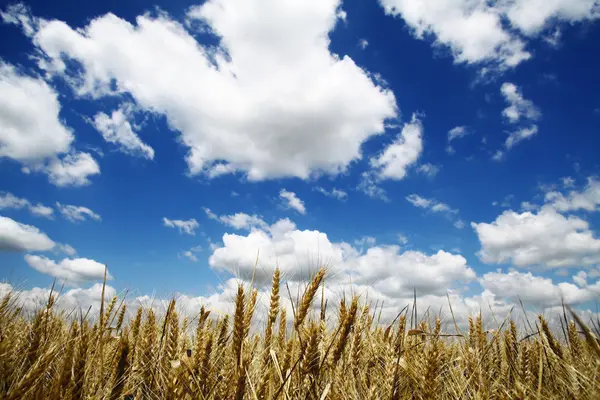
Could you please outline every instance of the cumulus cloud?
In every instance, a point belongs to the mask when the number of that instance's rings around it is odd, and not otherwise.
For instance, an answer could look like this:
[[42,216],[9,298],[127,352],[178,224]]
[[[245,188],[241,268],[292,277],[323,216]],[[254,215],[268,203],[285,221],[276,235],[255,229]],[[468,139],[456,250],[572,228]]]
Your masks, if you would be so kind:
[[88,176],[99,173],[99,167],[93,158],[87,153],[75,153],[71,147],[74,137],[70,129],[62,124],[59,115],[61,109],[56,91],[42,79],[24,75],[18,72],[15,67],[0,61],[0,107],[3,111],[0,116],[0,157],[7,157],[20,163],[25,171],[38,171],[48,175],[50,182],[58,186],[74,185],[79,186],[89,183]]
[[286,189],[282,189],[279,194],[279,196],[283,201],[285,207],[290,208],[295,210],[301,214],[306,214],[306,210],[304,202],[299,198],[297,196],[294,192],[287,191]]
[[55,246],[55,242],[50,239],[47,235],[34,226],[23,224],[4,216],[0,216],[0,251],[16,252],[29,251],[46,251],[50,250]]
[[3,111],[0,115],[0,157],[8,157],[23,163],[34,162],[63,153],[68,151],[74,138],[71,130],[63,125],[59,120],[60,105],[57,94],[44,80],[20,74],[14,67],[0,61],[0,107]]
[[0,210],[9,209],[20,209],[27,208],[29,212],[35,216],[38,216],[48,218],[52,218],[54,211],[51,207],[47,207],[40,203],[34,205],[26,199],[17,197],[11,193],[7,192],[0,192]]
[[[103,280],[105,269],[104,265],[93,260],[85,258],[76,258],[72,259],[66,258],[58,263],[46,257],[33,255],[26,255],[25,260],[29,266],[44,274],[52,276],[60,280],[64,280],[68,285],[77,285],[87,281],[99,280]],[[107,272],[107,279],[112,279],[111,275]]]
[[513,67],[532,57],[531,53],[525,49],[527,41],[540,35],[559,23],[572,24],[582,21],[597,19],[600,15],[596,0],[573,1],[569,0],[546,1],[540,0],[515,0],[492,2],[476,2],[468,0],[452,0],[448,1],[428,0],[379,0],[387,15],[402,18],[411,29],[416,38],[423,39],[433,36],[435,45],[449,48],[456,63],[490,65],[501,70]]
[[333,187],[330,191],[320,186],[314,188],[312,189],[328,197],[331,197],[340,200],[345,200],[349,197],[348,196],[347,192],[341,189]]
[[85,186],[90,184],[89,176],[100,174],[100,170],[99,165],[89,153],[81,152],[65,155],[62,159],[54,158],[46,165],[42,166],[38,165],[33,168],[33,170],[42,172],[48,175],[50,182],[59,187],[70,186]]
[[[593,212],[599,210],[600,200],[600,181],[598,181],[596,177],[589,177],[585,188],[581,191],[573,190],[566,194],[553,190],[545,193],[545,201],[558,211],[565,212],[583,210]],[[570,187],[575,183],[568,181],[569,185],[563,185],[566,187]]]
[[[75,312],[77,317],[87,315],[93,317],[97,316],[99,313],[102,295],[103,284],[97,283],[88,288],[76,288],[64,291],[57,297],[54,309],[58,311],[64,311],[67,313]],[[36,287],[26,290],[15,287],[7,283],[0,283],[0,298],[10,293],[15,301],[15,306],[21,307],[25,312],[35,312],[45,308],[50,294],[50,289]],[[104,291],[105,307],[118,292],[112,287],[106,284]],[[54,295],[58,295],[55,290]]]
[[517,303],[519,299],[528,304],[532,304],[538,307],[543,308],[559,306],[563,300],[567,304],[574,305],[584,303],[593,299],[600,294],[600,281],[589,287],[582,287],[587,285],[585,278],[585,273],[577,275],[573,278],[575,282],[579,281],[577,285],[567,282],[562,282],[557,284],[553,283],[552,279],[534,275],[530,272],[522,273],[511,269],[508,273],[496,272],[487,273],[482,276],[479,281],[484,289],[488,290],[496,296]]
[[96,128],[107,142],[115,144],[121,152],[149,159],[154,159],[154,150],[140,139],[138,135],[134,132],[133,128],[128,120],[126,107],[122,107],[112,112],[110,116],[102,112],[95,115],[93,123]]
[[[204,47],[181,25],[162,12],[156,17],[146,14],[137,17],[135,25],[112,14],[97,17],[86,26],[75,28],[59,20],[29,22],[32,40],[41,56],[39,66],[50,74],[63,76],[79,95],[101,96],[126,93],[132,97],[138,108],[165,116],[170,127],[181,134],[181,142],[187,149],[186,159],[190,174],[216,175],[241,171],[251,180],[291,177],[308,178],[317,173],[336,174],[345,170],[351,162],[361,158],[361,145],[372,136],[383,133],[386,119],[397,117],[396,101],[392,92],[378,84],[348,56],[338,56],[330,53],[328,36],[340,19],[339,0],[311,0],[293,3],[270,0],[210,0],[190,9],[186,17],[189,25],[201,24],[219,39],[218,47]],[[65,60],[77,62],[82,69],[68,69]],[[13,19],[18,22],[23,15],[21,9]]]
[[171,220],[163,216],[163,222],[164,226],[172,228],[177,228],[181,234],[195,235],[195,231],[199,226],[198,222],[194,219],[186,220]]
[[595,237],[587,222],[580,218],[573,216],[564,216],[549,206],[544,206],[537,212],[529,212],[517,213],[511,210],[507,210],[490,223],[471,223],[481,243],[481,249],[478,254],[481,260],[486,263],[503,263],[510,262],[517,267],[540,266],[547,268],[555,268],[579,266],[592,266],[600,262],[600,240]]
[[86,207],[80,206],[68,205],[64,205],[58,202],[56,204],[57,208],[64,218],[72,222],[81,222],[90,219],[96,221],[101,221],[101,217],[90,209]]
[[388,145],[379,156],[371,158],[370,163],[373,168],[378,171],[378,175],[380,179],[385,179],[402,180],[407,174],[408,168],[415,164],[423,151],[423,143],[422,139],[423,133],[423,126],[416,114],[412,116],[411,122],[405,124],[401,132],[397,137],[392,144]]
[[281,220],[265,229],[254,228],[247,235],[225,234],[222,239],[223,244],[214,250],[209,259],[209,265],[216,270],[225,270],[243,279],[253,275],[258,253],[259,261],[256,278],[267,283],[275,267],[279,266],[288,280],[297,282],[305,280],[316,269],[323,265],[329,269],[332,284],[346,284],[350,282],[393,297],[410,296],[414,287],[422,294],[432,294],[443,295],[447,289],[457,282],[469,282],[475,279],[475,272],[468,266],[464,257],[440,251],[431,255],[415,251],[402,252],[399,246],[377,246],[373,238],[364,237],[356,243],[359,249],[345,242],[332,242],[325,233],[314,230],[299,230],[290,220]]

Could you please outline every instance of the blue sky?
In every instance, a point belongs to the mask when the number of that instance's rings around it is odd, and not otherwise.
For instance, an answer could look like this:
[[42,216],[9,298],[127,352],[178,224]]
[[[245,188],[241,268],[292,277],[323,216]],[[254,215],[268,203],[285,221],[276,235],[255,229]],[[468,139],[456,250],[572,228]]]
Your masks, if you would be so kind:
[[319,257],[331,265],[334,285],[353,282],[398,305],[416,288],[434,304],[448,289],[469,307],[486,301],[508,308],[519,294],[541,309],[553,307],[559,295],[583,307],[592,307],[600,292],[599,182],[600,106],[599,4],[595,0],[560,1],[537,8],[522,0],[489,5],[457,0],[442,3],[428,0],[334,1],[211,0],[204,2],[34,2],[2,5],[0,60],[0,263],[4,280],[25,290],[50,286],[55,276],[72,288],[90,288],[102,275],[101,264],[108,264],[112,287],[141,294],[205,296],[226,290],[231,277],[246,279],[258,252],[260,269],[268,276],[277,260],[291,282],[300,282]]

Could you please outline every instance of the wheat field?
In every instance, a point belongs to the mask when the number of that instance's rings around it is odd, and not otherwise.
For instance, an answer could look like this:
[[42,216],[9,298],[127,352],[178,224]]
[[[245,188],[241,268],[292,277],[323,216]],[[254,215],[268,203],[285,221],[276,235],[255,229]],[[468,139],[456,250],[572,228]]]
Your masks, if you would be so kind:
[[[482,324],[481,314],[469,319],[469,331],[442,332],[439,315],[413,320],[412,310],[404,309],[390,325],[378,323],[376,312],[356,296],[335,305],[335,321],[328,320],[327,303],[313,304],[324,282],[325,270],[317,272],[293,306],[293,315],[287,315],[280,303],[280,273],[276,270],[273,280],[267,317],[260,329],[251,329],[258,290],[239,285],[233,315],[215,316],[203,308],[194,318],[179,318],[175,300],[170,302],[166,312],[160,319],[151,308],[131,310],[116,297],[102,301],[99,316],[92,318],[84,312],[66,314],[54,311],[55,296],[50,296],[46,307],[29,317],[18,307],[18,300],[8,294],[0,302],[0,397],[4,399],[272,399],[545,399],[600,399],[600,347],[597,335],[575,313],[565,314],[564,335],[554,332],[543,317],[531,322],[535,333],[522,334],[508,317],[490,330]],[[134,318],[125,317],[131,311]]]

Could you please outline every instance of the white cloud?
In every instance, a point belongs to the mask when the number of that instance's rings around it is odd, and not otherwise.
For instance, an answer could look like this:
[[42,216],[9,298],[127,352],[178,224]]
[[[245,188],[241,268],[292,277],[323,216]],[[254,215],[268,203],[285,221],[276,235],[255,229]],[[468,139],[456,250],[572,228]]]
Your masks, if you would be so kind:
[[512,148],[516,144],[537,134],[538,130],[537,125],[532,125],[531,127],[519,129],[510,133],[505,143],[506,149],[508,150]]
[[121,152],[149,159],[154,159],[154,150],[140,139],[133,129],[128,119],[126,107],[122,107],[112,112],[111,116],[101,112],[95,115],[93,123],[96,128],[107,142],[115,144]]
[[300,199],[297,196],[294,192],[287,191],[286,189],[282,189],[279,194],[279,197],[284,200],[286,208],[291,208],[295,210],[301,214],[306,214],[306,210],[304,202]]
[[201,245],[200,245],[193,247],[183,252],[183,256],[187,258],[191,261],[194,262],[198,262],[198,260],[197,253],[201,252],[203,249]]
[[[505,142],[505,148],[507,151],[523,140],[530,138],[538,133],[538,126],[532,123],[541,117],[541,113],[537,107],[529,100],[524,98],[519,88],[515,85],[506,81],[501,87],[501,92],[508,104],[502,113],[509,123],[514,124],[521,122],[530,124],[527,126],[522,126],[510,132],[508,137]],[[493,160],[500,161],[505,154],[499,149],[493,157]]]
[[458,229],[462,229],[466,226],[465,225],[464,221],[459,219],[454,222],[454,226]]
[[364,50],[369,44],[369,42],[365,39],[360,39],[359,42],[359,47]]
[[563,186],[567,188],[576,186],[575,185],[575,179],[571,177],[563,177],[560,179]]
[[39,203],[35,205],[31,204],[27,199],[19,198],[8,192],[0,192],[0,210],[5,209],[18,209],[27,208],[32,215],[48,218],[52,218],[54,211],[52,208],[42,205],[44,204]]
[[406,123],[402,130],[393,143],[386,147],[379,156],[371,158],[370,163],[373,168],[377,170],[380,179],[386,179],[401,180],[406,176],[408,168],[416,163],[423,150],[423,143],[422,139],[423,131],[423,127],[419,118],[414,113],[410,123]]
[[208,208],[204,208],[205,212],[209,218],[220,222],[226,225],[238,230],[243,229],[249,230],[253,227],[259,227],[263,228],[268,226],[264,220],[260,216],[256,215],[251,215],[244,213],[238,213],[230,215],[225,215],[219,216],[214,213]]
[[506,82],[501,87],[501,92],[509,106],[503,110],[503,116],[511,123],[516,123],[523,119],[528,120],[536,120],[540,118],[541,114],[538,108],[529,100],[524,98],[519,88],[512,83]]
[[[29,266],[44,274],[52,276],[61,280],[65,280],[68,285],[76,285],[86,281],[103,280],[104,276],[105,266],[102,264],[90,259],[82,258],[68,259],[67,257],[58,263],[46,257],[33,255],[25,255],[25,260]],[[107,279],[112,279],[111,275],[107,272]]]
[[0,216],[0,251],[18,252],[25,251],[49,251],[56,245],[46,234],[42,232],[36,227],[20,223],[4,216]]
[[[53,309],[63,311],[69,313],[73,311],[78,318],[81,311],[84,316],[89,308],[90,309],[89,316],[97,316],[99,312],[102,295],[103,283],[97,283],[86,289],[80,288],[76,288],[65,291],[59,295]],[[28,290],[21,290],[6,283],[0,283],[0,298],[8,293],[12,293],[16,301],[15,305],[28,312],[36,312],[46,307],[50,293],[50,289],[36,287]],[[108,303],[117,293],[113,287],[106,285],[104,288],[104,295],[105,303]],[[54,291],[55,296],[58,293]]]
[[172,228],[177,228],[181,234],[195,235],[195,231],[199,226],[198,222],[194,219],[186,220],[171,220],[163,216],[163,222],[164,226]]
[[427,209],[433,212],[439,212],[444,213],[457,214],[458,210],[452,208],[446,204],[438,201],[435,199],[428,199],[420,196],[416,194],[411,194],[406,197],[406,200],[416,207],[421,208]]
[[309,274],[320,266],[325,265],[329,270],[329,290],[337,284],[341,285],[351,283],[392,298],[410,297],[414,287],[421,295],[432,294],[442,295],[457,282],[468,282],[474,280],[476,276],[463,257],[441,251],[431,255],[415,251],[400,252],[400,246],[375,246],[376,241],[372,238],[366,237],[356,243],[361,247],[367,247],[364,252],[344,242],[337,243],[331,242],[326,234],[315,230],[298,230],[290,220],[281,220],[267,229],[254,229],[245,236],[230,234],[223,235],[223,245],[215,249],[209,259],[210,266],[215,269],[228,271],[241,278],[249,278],[253,273],[258,253],[259,261],[255,278],[262,282],[268,282],[275,266],[279,266],[287,280],[294,282],[303,281]]
[[65,244],[57,243],[56,245],[56,249],[57,251],[65,254],[72,257],[72,256],[76,255],[77,251],[70,245],[69,244]]
[[488,2],[465,0],[379,0],[388,15],[401,17],[412,30],[415,37],[422,40],[433,34],[436,46],[449,47],[456,63],[479,64],[488,64],[504,69],[513,67],[530,58],[531,54],[525,49],[527,41],[540,35],[561,23],[572,24],[578,22],[600,18],[600,12],[596,0],[583,0],[579,1],[565,0],[548,1],[540,0],[515,0]]
[[8,192],[0,192],[0,209],[21,209],[30,205],[29,201],[25,199],[19,198]]
[[450,0],[446,1],[430,0],[379,0],[387,14],[401,17],[412,30],[415,37],[423,39],[429,35],[434,35],[436,45],[449,47],[457,63],[494,63],[503,68],[515,66],[531,57],[530,53],[525,50],[525,43],[519,38],[504,29],[502,22],[502,14],[484,2],[476,2],[465,0]]
[[440,167],[432,164],[430,163],[420,165],[417,169],[417,172],[431,178],[436,176],[440,169]]
[[99,167],[93,158],[87,153],[77,153],[69,154],[74,137],[70,129],[64,126],[59,117],[60,107],[57,93],[44,80],[20,74],[14,67],[0,61],[0,127],[0,157],[8,157],[22,164],[24,171],[37,171],[47,174],[51,182],[58,186],[74,185],[79,186],[89,183],[88,176],[99,173]]
[[525,201],[521,203],[521,210],[524,211],[535,211],[541,207],[528,201]]
[[[582,210],[589,211],[598,211],[600,203],[600,182],[594,177],[589,177],[585,188],[581,191],[572,190],[565,196],[564,194],[557,191],[550,191],[545,194],[545,201],[558,211],[563,212]],[[569,186],[574,185],[571,181]]]
[[90,184],[89,176],[100,174],[100,169],[97,163],[89,153],[80,152],[67,155],[61,159],[56,158],[51,160],[47,166],[33,168],[39,170],[47,174],[51,183],[61,187],[66,186],[85,186]]
[[341,200],[345,200],[349,197],[348,196],[347,192],[341,189],[333,187],[330,192],[324,188],[319,186],[312,189],[328,197],[336,198],[336,199]]
[[390,201],[385,190],[379,186],[380,179],[376,170],[372,170],[361,172],[361,179],[357,188],[359,190],[366,194],[368,197],[379,199],[386,202]]
[[[341,17],[338,0],[310,0],[299,2],[284,2],[272,0],[210,0],[190,9],[187,16],[189,24],[202,23],[219,38],[219,47],[202,47],[181,24],[162,12],[155,18],[148,14],[137,16],[135,25],[110,13],[97,17],[86,26],[74,28],[59,20],[38,21],[32,40],[42,56],[38,65],[49,73],[65,77],[79,95],[130,94],[140,109],[165,116],[171,128],[181,133],[181,142],[188,150],[186,160],[191,174],[241,171],[251,180],[291,177],[308,178],[317,173],[337,174],[346,169],[351,162],[361,158],[361,145],[372,136],[383,132],[386,119],[397,117],[396,101],[392,92],[376,84],[368,73],[356,65],[350,57],[333,55],[329,50],[329,34]],[[82,68],[76,72],[67,68],[64,59],[80,63]]]
[[34,215],[47,218],[52,218],[54,213],[54,209],[50,207],[44,205],[40,203],[39,203],[35,205],[30,205],[29,208],[30,212]]
[[101,221],[101,217],[90,209],[86,207],[80,206],[68,205],[64,205],[58,202],[56,204],[57,208],[64,218],[72,222],[81,222],[90,219],[96,221]]
[[469,134],[469,132],[466,126],[459,126],[452,128],[448,133],[448,142],[461,138]]
[[541,0],[517,0],[510,3],[511,5],[508,10],[507,15],[513,26],[519,29],[525,34],[529,36],[535,36],[543,30],[549,28],[554,21],[564,21],[571,24],[581,21],[592,20],[600,17],[597,0],[581,0],[577,1],[567,0],[558,0],[549,2]]
[[580,273],[573,278],[577,285],[571,283],[565,282],[554,284],[551,279],[533,275],[531,272],[523,273],[511,269],[508,273],[496,272],[488,273],[482,276],[479,280],[484,289],[488,290],[499,298],[507,299],[516,303],[520,299],[526,304],[532,304],[544,308],[561,305],[562,299],[567,304],[577,305],[592,300],[600,293],[600,282],[588,288],[582,287],[586,285],[585,276]]
[[510,210],[505,211],[491,223],[471,223],[481,243],[481,249],[478,255],[484,263],[503,263],[510,262],[517,267],[540,266],[547,268],[556,268],[578,266],[592,266],[600,262],[600,239],[595,238],[586,221],[573,216],[565,217],[549,206],[544,206],[536,214],[528,211],[520,214]]
[[398,242],[402,245],[406,245],[408,243],[408,239],[407,236],[401,233],[400,232],[397,236],[397,238]]
[[68,152],[74,137],[71,131],[61,123],[59,118],[60,106],[57,94],[44,80],[27,76],[20,74],[13,66],[0,62],[0,115],[0,157],[8,157],[22,163],[38,162],[49,157]]

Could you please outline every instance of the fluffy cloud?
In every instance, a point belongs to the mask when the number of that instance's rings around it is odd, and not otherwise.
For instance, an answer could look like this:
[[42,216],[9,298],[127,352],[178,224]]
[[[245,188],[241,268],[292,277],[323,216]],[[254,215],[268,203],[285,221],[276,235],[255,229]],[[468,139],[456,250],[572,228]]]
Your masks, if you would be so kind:
[[587,282],[584,275],[576,275],[573,281],[578,282],[577,286],[571,283],[565,282],[554,284],[551,279],[533,275],[531,272],[523,273],[513,270],[507,273],[495,272],[488,273],[482,276],[479,281],[484,288],[492,293],[499,298],[507,299],[516,303],[520,299],[527,304],[532,304],[538,307],[544,308],[561,305],[562,299],[567,304],[580,304],[594,299],[600,292],[600,281],[594,285],[587,287]]
[[314,230],[298,230],[290,220],[281,220],[266,229],[252,229],[247,235],[227,234],[223,235],[223,245],[215,249],[209,259],[210,266],[215,269],[228,271],[243,279],[248,279],[253,275],[258,254],[259,260],[255,278],[262,282],[268,282],[275,266],[279,266],[287,280],[298,282],[305,280],[312,271],[323,265],[328,267],[332,287],[352,283],[393,298],[409,297],[415,287],[422,295],[429,294],[443,295],[448,288],[459,282],[468,282],[475,279],[475,272],[468,266],[464,257],[440,251],[432,255],[414,251],[402,252],[399,246],[375,246],[375,241],[370,238],[364,238],[357,243],[360,250],[345,242],[332,242],[325,233]]
[[0,251],[49,251],[56,245],[46,234],[42,232],[36,227],[20,223],[4,216],[0,216]]
[[442,2],[435,0],[379,0],[387,15],[400,16],[411,29],[417,38],[422,39],[431,33],[436,39],[436,44],[449,47],[457,63],[493,63],[498,64],[502,67],[513,67],[532,56],[525,49],[525,43],[504,29],[502,23],[502,15],[486,3],[463,0],[453,0]]
[[[521,126],[513,130],[509,135],[504,144],[505,150],[509,150],[523,140],[530,138],[538,133],[538,126],[532,123],[541,117],[541,113],[537,107],[529,100],[524,98],[519,88],[515,85],[506,81],[501,87],[501,92],[508,105],[503,111],[502,114],[510,124],[516,124],[520,122],[527,124],[527,126]],[[492,158],[496,161],[502,160],[505,151],[498,150]]]
[[56,204],[57,208],[64,218],[72,222],[81,222],[86,220],[91,219],[95,221],[101,221],[101,217],[90,209],[86,207],[80,206],[68,205],[64,205],[58,202]]
[[3,111],[0,115],[0,157],[8,157],[23,163],[36,162],[68,151],[74,138],[72,132],[60,122],[59,116],[60,108],[57,93],[41,79],[22,75],[12,66],[0,62],[0,107]]
[[417,115],[413,115],[410,123],[406,123],[401,132],[392,144],[386,147],[380,155],[370,159],[371,166],[377,170],[378,174],[381,179],[388,179],[401,180],[406,176],[408,168],[416,163],[423,150],[423,143],[422,139],[423,131],[423,127],[421,122]]
[[380,0],[386,14],[402,18],[413,31],[414,36],[422,40],[432,34],[436,45],[448,47],[457,63],[478,64],[490,64],[501,69],[513,67],[530,58],[531,54],[526,49],[526,40],[537,36],[554,25],[562,22],[571,24],[581,21],[597,19],[600,15],[596,0],[584,0],[580,1],[564,0],[551,1],[537,0],[515,0],[491,2],[464,0],[439,1],[435,0]]
[[43,204],[39,203],[35,205],[30,203],[27,199],[19,198],[8,192],[0,192],[0,210],[5,209],[18,209],[27,208],[32,215],[48,218],[52,218],[54,211],[51,207],[44,206]]
[[[186,158],[190,173],[211,176],[239,171],[247,174],[250,180],[290,177],[307,178],[316,173],[336,174],[346,169],[351,162],[361,158],[361,145],[369,138],[384,131],[384,121],[397,116],[396,102],[392,92],[380,86],[348,56],[330,54],[328,35],[341,17],[338,0],[316,0],[285,2],[273,0],[211,0],[189,10],[188,26],[201,25],[219,38],[219,47],[204,47],[180,24],[164,13],[156,17],[146,14],[137,17],[135,25],[112,14],[97,17],[86,26],[75,29],[61,21],[28,20],[16,10],[12,21],[26,20],[34,44],[42,55],[39,65],[49,73],[66,77],[78,94],[100,97],[107,94],[129,93],[139,108],[166,116],[170,127],[181,133],[181,143],[189,149]],[[79,63],[82,69],[67,69],[64,58]]]
[[[65,291],[59,295],[53,309],[69,313],[74,312],[79,318],[80,312],[84,315],[90,310],[88,315],[94,318],[99,314],[103,284],[97,283],[87,289],[81,288],[76,288]],[[50,289],[36,287],[29,290],[24,290],[14,287],[7,283],[0,283],[0,298],[12,292],[12,299],[15,299],[15,306],[21,307],[24,311],[33,312],[38,311],[46,306],[50,293]],[[104,291],[105,306],[117,293],[113,287],[106,285]],[[53,295],[57,295],[56,290]]]
[[573,216],[564,216],[549,206],[544,206],[536,213],[527,211],[520,214],[510,210],[505,211],[491,223],[471,223],[478,236],[481,246],[479,256],[484,263],[500,263],[511,262],[516,266],[523,267],[540,265],[549,268],[555,268],[575,266],[592,266],[600,262],[600,239],[595,238],[586,221]]
[[48,175],[50,182],[58,186],[85,186],[90,184],[89,176],[100,174],[100,169],[97,163],[89,153],[81,152],[70,154],[61,159],[54,159],[46,166],[41,170]]
[[112,112],[111,116],[101,112],[95,115],[93,123],[96,128],[107,142],[115,144],[121,152],[149,159],[154,159],[154,151],[151,147],[144,143],[134,131],[128,119],[124,108],[120,108]]
[[58,186],[74,185],[79,186],[89,183],[88,176],[100,173],[96,162],[89,154],[72,152],[71,145],[74,139],[72,132],[59,119],[60,107],[57,93],[42,79],[22,75],[13,66],[0,62],[0,107],[3,111],[0,115],[0,157],[10,158],[22,164],[25,172],[33,170],[47,174],[51,182]]
[[187,220],[171,220],[163,216],[163,222],[164,226],[172,228],[177,228],[180,233],[184,233],[190,235],[195,235],[195,231],[199,226],[198,222],[194,219]]
[[501,87],[501,92],[508,104],[507,108],[504,109],[502,113],[510,123],[518,123],[521,119],[532,120],[537,120],[541,115],[539,109],[529,100],[524,98],[519,88],[512,83],[506,82]]
[[[58,263],[46,257],[33,255],[26,255],[25,260],[29,266],[44,274],[52,276],[61,280],[65,280],[68,285],[80,284],[87,281],[100,280],[104,279],[105,266],[102,264],[90,259],[82,258],[68,259],[67,257]],[[109,273],[107,273],[107,279],[112,279]]]
[[[545,194],[545,201],[558,211],[563,212],[582,210],[589,211],[598,211],[598,207],[600,204],[600,182],[594,177],[589,177],[586,187],[581,191],[572,190],[566,195],[557,191],[550,191]],[[573,186],[571,181],[571,183],[565,187]]]
[[348,196],[347,192],[341,189],[335,188],[335,187],[331,189],[331,191],[319,186],[312,189],[328,197],[336,198],[336,199],[341,200],[345,200],[349,197]]
[[286,189],[282,189],[279,194],[279,197],[283,200],[285,208],[290,208],[295,210],[301,214],[306,214],[306,210],[304,202],[300,199],[297,196],[294,192],[287,191]]

